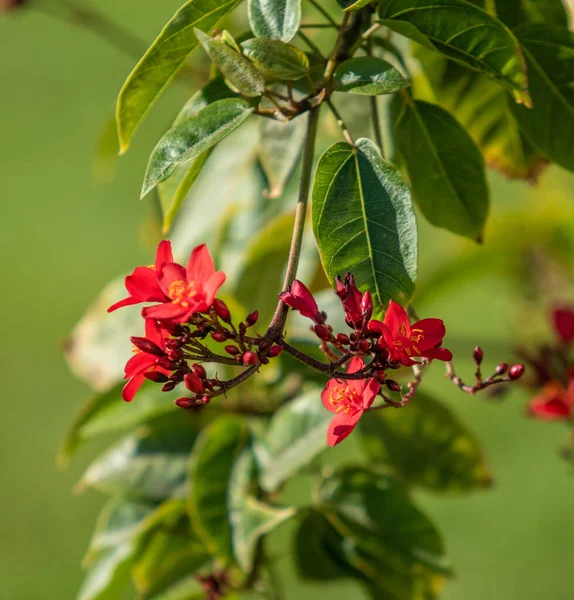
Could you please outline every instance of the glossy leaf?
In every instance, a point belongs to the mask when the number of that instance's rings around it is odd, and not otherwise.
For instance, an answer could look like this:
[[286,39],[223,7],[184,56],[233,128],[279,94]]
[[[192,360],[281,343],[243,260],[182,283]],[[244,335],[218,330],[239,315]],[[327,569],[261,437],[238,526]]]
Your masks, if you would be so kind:
[[211,554],[228,560],[232,554],[232,546],[230,525],[228,519],[228,498],[231,474],[235,460],[247,442],[247,433],[242,421],[231,418],[222,418],[203,430],[194,446],[189,467],[188,510],[194,530],[204,542]]
[[570,171],[574,171],[574,91],[574,34],[565,28],[540,25],[526,25],[517,29],[516,34],[522,45],[528,67],[534,108],[528,111],[522,107],[512,107],[515,116],[529,141],[553,161]]
[[370,458],[369,464],[388,464],[408,483],[441,492],[463,492],[489,486],[493,481],[480,445],[475,435],[444,405],[426,394],[417,392],[416,396],[403,411],[380,411],[362,420],[359,425],[362,433],[361,439]]
[[343,8],[345,12],[355,11],[360,9],[364,7],[373,2],[373,0],[337,0],[337,2],[341,8]]
[[258,441],[255,446],[255,453],[259,467],[260,486],[267,492],[275,491],[290,477],[306,466],[317,456],[327,448],[326,435],[328,424],[332,416],[322,405],[320,400],[321,388],[314,388],[276,411],[270,422],[264,439]]
[[294,214],[290,212],[279,216],[270,222],[255,235],[245,252],[245,257],[241,272],[237,280],[237,285],[234,292],[238,300],[250,311],[257,309],[262,323],[267,323],[272,316],[278,301],[278,297],[281,292],[285,265],[287,261],[293,230]]
[[89,569],[78,594],[77,600],[116,600],[121,597],[130,580],[130,569],[137,549],[134,543],[129,542],[114,546],[101,552],[96,561]]
[[497,17],[502,21],[512,28],[525,23],[543,23],[551,25],[556,25],[568,28],[568,16],[562,0],[494,0],[495,8]]
[[199,40],[211,59],[228,81],[243,95],[250,97],[260,96],[263,92],[265,88],[265,81],[262,75],[252,63],[236,50],[221,39],[215,39],[196,29],[196,34]]
[[271,506],[260,501],[252,495],[252,481],[255,469],[255,461],[252,450],[248,448],[243,451],[236,460],[231,476],[229,492],[229,517],[232,529],[233,551],[239,565],[245,573],[250,573],[253,567],[257,544],[260,538],[274,530],[280,525],[294,516],[297,511],[293,508],[279,508]]
[[344,142],[335,143],[321,157],[317,166],[312,194],[313,202],[312,211],[313,227],[323,266],[330,281],[334,281],[334,276],[352,272],[360,289],[371,291],[378,315],[391,298],[404,305],[413,298],[417,271],[417,236],[416,223],[409,190],[395,167],[383,160],[374,144],[368,139],[357,140],[356,148]]
[[129,147],[131,139],[136,129],[148,111],[182,66],[185,60],[198,44],[194,31],[197,26],[206,31],[210,30],[238,4],[240,0],[189,0],[175,14],[129,76],[120,93],[117,108],[117,118],[121,152],[125,152]]
[[382,24],[420,43],[422,34],[434,49],[469,67],[487,74],[495,78],[507,88],[518,102],[530,105],[526,73],[517,41],[508,28],[485,11],[464,0],[423,0],[415,4],[410,0],[383,0],[378,7]]
[[390,94],[407,87],[409,83],[395,67],[380,58],[369,56],[364,56],[347,60],[340,64],[335,72],[334,77],[337,84],[336,91],[352,93],[362,95],[373,95]]
[[395,136],[397,148],[407,168],[414,197],[427,220],[433,224],[472,239],[481,238],[489,210],[489,192],[486,180],[484,160],[473,139],[454,117],[438,106],[404,96],[401,107],[396,109],[395,122]]
[[250,25],[253,32],[257,37],[262,38],[281,40],[288,43],[296,34],[300,24],[301,16],[301,0],[249,0],[248,7]]
[[278,40],[272,40],[260,38],[253,38],[242,43],[243,54],[250,59],[261,73],[268,77],[275,78],[282,80],[296,80],[302,78],[308,73],[309,67],[309,61],[305,53],[297,47]]
[[254,109],[247,101],[239,98],[221,99],[207,106],[195,115],[179,122],[170,129],[160,140],[152,152],[145,177],[142,193],[142,198],[157,185],[169,177],[178,164],[187,162],[197,158],[223,139],[245,122]]
[[267,196],[271,199],[279,198],[283,193],[284,188],[290,177],[299,159],[303,148],[307,127],[307,117],[302,116],[285,123],[277,120],[269,119],[259,119],[259,147],[258,156],[269,185]]

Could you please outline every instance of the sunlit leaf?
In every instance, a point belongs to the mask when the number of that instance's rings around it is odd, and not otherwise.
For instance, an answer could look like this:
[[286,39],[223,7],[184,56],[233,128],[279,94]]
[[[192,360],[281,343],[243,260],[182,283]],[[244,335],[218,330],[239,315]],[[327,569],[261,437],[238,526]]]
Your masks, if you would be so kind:
[[337,0],[337,2],[341,8],[343,8],[346,12],[355,11],[360,9],[370,4],[374,0]]
[[350,59],[341,63],[335,72],[334,77],[337,84],[336,91],[343,91],[363,95],[377,95],[394,93],[401,89],[408,87],[409,83],[395,67],[380,58],[369,56],[365,56]]
[[362,139],[356,142],[356,148],[344,142],[335,143],[321,157],[317,166],[313,188],[313,227],[324,269],[332,282],[337,274],[342,276],[347,272],[353,272],[359,288],[371,290],[376,309],[380,315],[381,309],[391,299],[406,305],[413,297],[417,271],[417,236],[416,223],[409,190],[394,166],[383,160],[374,144],[370,140]]
[[88,571],[77,596],[77,600],[117,600],[122,594],[129,582],[132,562],[137,549],[135,544],[129,542],[114,546],[101,552]]
[[298,31],[301,18],[301,0],[248,0],[249,19],[251,28],[256,37],[281,40],[285,42],[290,41]]
[[309,67],[309,61],[305,53],[297,47],[278,40],[271,40],[260,38],[253,38],[242,43],[243,52],[254,64],[261,73],[268,77],[284,80],[296,80],[302,78],[308,73]]

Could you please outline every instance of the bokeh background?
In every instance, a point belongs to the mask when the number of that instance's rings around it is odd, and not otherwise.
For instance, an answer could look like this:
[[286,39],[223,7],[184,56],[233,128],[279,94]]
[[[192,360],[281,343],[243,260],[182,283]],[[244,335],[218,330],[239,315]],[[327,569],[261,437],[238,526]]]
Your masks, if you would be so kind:
[[[7,600],[63,600],[74,598],[82,577],[80,563],[103,498],[91,491],[78,498],[71,489],[97,447],[82,452],[66,472],[56,469],[57,446],[70,420],[89,394],[88,387],[72,377],[61,354],[63,340],[106,281],[138,264],[149,264],[151,252],[143,224],[152,207],[138,199],[147,156],[165,125],[188,95],[178,88],[162,100],[136,138],[133,149],[120,161],[112,181],[94,174],[94,148],[113,112],[117,93],[134,62],[85,30],[56,20],[46,12],[24,11],[0,18],[0,280],[2,284],[1,364],[3,393],[0,424],[0,598]],[[445,600],[571,600],[574,587],[574,471],[558,454],[569,433],[564,426],[532,422],[523,414],[529,392],[516,389],[501,403],[461,395],[435,371],[430,383],[483,441],[496,479],[494,489],[470,496],[449,498],[420,494],[420,502],[442,529],[458,575],[446,589]],[[480,343],[492,360],[509,357],[512,343],[546,335],[544,320],[548,305],[534,298],[526,308],[523,288],[508,274],[508,254],[503,245],[493,262],[488,233],[485,246],[478,249],[421,223],[422,271],[430,277],[460,251],[474,253],[474,261],[450,273],[458,287],[435,286],[427,294],[423,285],[417,311],[446,319],[454,352],[469,356],[475,343]],[[536,189],[492,175],[494,209],[491,239],[527,235],[533,244],[551,231],[561,235],[549,241],[566,255],[574,243],[574,176],[551,168]],[[100,0],[97,6],[149,42],[181,3],[180,1]],[[338,584],[319,588],[286,581],[287,598],[354,598],[354,588]],[[574,302],[574,290],[562,285],[558,295]],[[473,374],[470,362],[461,359],[458,369],[466,376]]]

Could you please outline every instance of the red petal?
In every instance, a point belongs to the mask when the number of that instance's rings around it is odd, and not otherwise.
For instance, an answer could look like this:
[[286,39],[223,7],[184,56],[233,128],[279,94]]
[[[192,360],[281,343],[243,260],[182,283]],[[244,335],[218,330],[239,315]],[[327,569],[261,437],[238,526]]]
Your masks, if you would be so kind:
[[136,375],[127,382],[122,391],[122,398],[127,402],[131,402],[137,392],[145,381],[144,375]]
[[159,277],[159,285],[166,296],[168,295],[170,286],[174,281],[182,281],[186,282],[186,272],[183,266],[176,263],[168,263],[163,268]]
[[205,285],[204,290],[206,298],[206,302],[209,308],[213,305],[213,301],[218,290],[225,281],[226,277],[225,273],[221,271],[215,271],[210,277]]
[[436,348],[422,352],[421,351],[421,356],[430,359],[436,359],[441,360],[447,362],[451,361],[453,358],[452,352],[445,348]]
[[415,330],[421,330],[424,337],[418,345],[419,349],[423,351],[431,349],[441,344],[446,333],[446,329],[443,321],[435,318],[427,318],[415,323],[412,327],[413,336],[419,333]]
[[138,298],[129,297],[124,299],[114,304],[107,309],[107,312],[110,313],[122,307],[137,304],[141,302]]
[[157,275],[154,270],[147,267],[137,267],[131,275],[126,277],[125,281],[125,285],[130,295],[142,302],[151,301],[160,301],[164,300],[164,295],[160,289],[158,284]]
[[189,308],[185,308],[178,304],[168,303],[144,308],[142,311],[142,316],[146,319],[152,319],[163,320],[172,319],[177,320],[181,317],[189,312]]
[[403,307],[391,300],[390,299],[389,305],[384,318],[384,323],[389,329],[392,335],[394,336],[398,335],[402,327],[406,327],[406,334],[401,333],[400,335],[410,336],[410,323],[406,312]]
[[361,370],[365,367],[364,361],[361,358],[357,357],[353,357],[348,364],[347,371],[349,373],[354,373]]
[[327,441],[329,446],[333,447],[342,441],[351,434],[356,425],[363,414],[363,410],[350,413],[341,413],[335,416],[330,423],[327,435]]
[[196,282],[207,283],[210,278],[214,273],[215,268],[213,261],[205,244],[203,244],[196,247],[192,252],[188,261],[186,270],[187,274],[187,280]]
[[332,413],[336,413],[336,408],[330,401],[331,395],[336,387],[344,385],[343,382],[336,379],[330,379],[327,383],[321,395],[322,404],[328,411]]
[[555,330],[562,341],[568,344],[574,341],[574,312],[568,308],[557,308],[554,312],[553,317]]
[[534,399],[530,405],[530,411],[532,415],[543,420],[565,420],[571,418],[572,414],[570,407],[564,402],[558,399],[555,399],[548,401],[541,399]]
[[366,409],[370,407],[373,403],[380,390],[380,383],[372,378],[367,381],[363,395],[363,408]]
[[380,321],[375,319],[374,319],[368,323],[368,329],[369,331],[378,333],[382,335],[386,329],[385,325]]
[[155,319],[146,319],[145,324],[145,337],[149,340],[153,342],[162,349],[165,350],[165,344],[164,337],[162,329]]
[[168,240],[162,240],[158,246],[156,254],[155,263],[156,271],[158,275],[161,271],[166,264],[174,262],[173,259],[171,244]]
[[131,357],[128,361],[125,367],[125,378],[129,378],[146,371],[156,363],[158,357],[142,352]]

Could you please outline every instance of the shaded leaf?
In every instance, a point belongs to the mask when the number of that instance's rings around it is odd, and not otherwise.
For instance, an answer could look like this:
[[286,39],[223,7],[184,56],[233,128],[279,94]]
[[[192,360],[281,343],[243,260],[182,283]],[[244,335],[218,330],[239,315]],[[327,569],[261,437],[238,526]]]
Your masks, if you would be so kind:
[[240,0],[189,0],[175,14],[129,76],[119,95],[117,109],[117,119],[121,152],[125,152],[137,127],[158,97],[182,66],[185,60],[198,44],[194,31],[195,26],[205,30],[210,30],[238,4]]
[[485,171],[484,159],[472,138],[453,116],[438,106],[418,100],[413,100],[405,95],[401,106],[395,110],[395,136],[397,148],[406,166],[415,199],[428,221],[435,225],[472,239],[481,238],[489,209],[489,193]]
[[260,501],[251,494],[252,481],[255,470],[255,460],[252,452],[249,448],[242,451],[236,461],[232,471],[229,492],[229,517],[232,529],[233,551],[239,565],[246,573],[250,573],[253,568],[255,554],[258,540],[295,515],[296,511],[293,507],[279,508],[271,506]]
[[232,554],[231,532],[228,517],[228,499],[230,480],[234,462],[247,441],[247,432],[242,421],[232,418],[221,418],[202,431],[193,449],[189,466],[189,475],[188,510],[193,527],[211,553],[223,559],[229,559]]
[[372,293],[376,311],[380,315],[381,309],[391,298],[404,305],[413,298],[417,269],[417,236],[416,223],[409,191],[395,167],[383,160],[374,144],[370,140],[360,139],[354,147],[344,142],[335,143],[321,157],[317,166],[312,194],[313,202],[312,211],[313,227],[323,266],[330,282],[337,276],[352,271],[359,287]]
[[568,27],[568,16],[562,0],[495,0],[495,4],[496,16],[502,21],[512,28],[525,23],[543,23],[551,25],[556,25]]
[[347,60],[340,64],[335,72],[334,77],[337,84],[336,91],[343,91],[363,95],[377,95],[393,93],[401,89],[408,87],[409,83],[395,67],[380,58],[369,56],[364,56]]
[[267,492],[275,491],[290,477],[306,466],[317,456],[327,448],[326,435],[328,424],[332,416],[321,404],[321,388],[314,388],[277,410],[270,421],[265,437],[255,443],[255,455],[258,461],[260,486]]
[[236,50],[221,39],[215,39],[196,29],[196,34],[199,40],[211,59],[228,81],[242,94],[246,96],[253,97],[260,96],[263,92],[265,88],[265,81],[262,75],[252,63]]
[[253,38],[242,43],[243,54],[250,59],[261,73],[268,77],[284,80],[296,80],[302,78],[308,73],[309,67],[309,61],[305,53],[297,47],[278,40],[271,40],[260,38]]
[[250,25],[253,32],[258,38],[264,38],[281,40],[288,43],[296,34],[300,24],[301,16],[301,0],[248,0],[248,8]]
[[239,98],[229,98],[216,101],[200,110],[197,114],[179,122],[170,129],[160,140],[152,152],[147,169],[141,196],[143,197],[159,183],[165,180],[173,172],[177,165],[197,158],[223,139],[236,129],[247,119],[254,109],[247,101]]
[[574,34],[565,28],[540,25],[523,25],[515,31],[522,45],[528,68],[532,96],[534,107],[531,111],[519,106],[512,106],[513,113],[529,141],[553,161],[570,171],[574,171],[574,85]]
[[380,411],[360,421],[361,439],[370,458],[370,464],[380,463],[390,465],[406,482],[440,492],[463,492],[489,486],[493,481],[479,442],[474,434],[445,406],[426,394],[418,392],[414,398],[404,410]]
[[[420,34],[426,37],[433,48],[466,66],[485,73],[495,78],[507,88],[518,102],[530,105],[526,73],[517,41],[508,28],[485,11],[464,0],[422,0],[413,5],[412,0],[383,0],[378,7],[382,24],[418,42],[422,42]],[[396,23],[403,24],[397,28]]]
[[205,590],[199,581],[193,576],[189,576],[179,581],[167,589],[154,596],[150,597],[150,600],[204,600],[205,596]]

